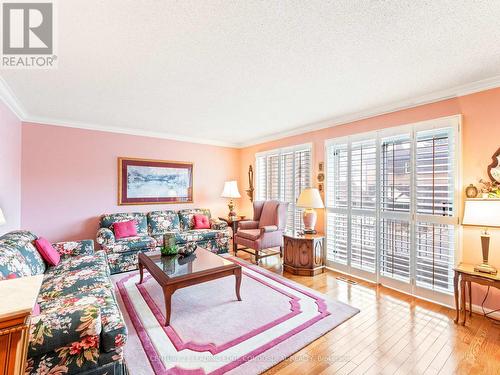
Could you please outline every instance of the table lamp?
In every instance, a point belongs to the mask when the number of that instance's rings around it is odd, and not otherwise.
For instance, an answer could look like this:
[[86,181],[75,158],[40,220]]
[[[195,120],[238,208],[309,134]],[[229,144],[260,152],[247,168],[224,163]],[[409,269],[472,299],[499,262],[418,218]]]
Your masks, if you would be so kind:
[[241,196],[238,190],[237,183],[237,181],[226,181],[224,185],[224,188],[221,197],[226,198],[230,198],[230,200],[228,204],[229,211],[228,218],[233,219],[237,218],[237,214],[234,210],[234,205],[233,198],[240,198]]
[[484,228],[481,234],[481,240],[483,263],[474,268],[475,271],[492,274],[496,274],[497,272],[496,268],[488,264],[490,237],[487,228],[492,227],[500,227],[500,199],[466,199],[465,204],[464,215],[462,223],[463,225],[472,226],[478,226]]
[[0,209],[0,225],[4,225],[6,222],[6,220],[1,208]]
[[309,234],[315,234],[316,232],[315,227],[317,219],[317,214],[315,209],[324,208],[324,204],[323,203],[318,189],[314,188],[306,188],[301,192],[299,197],[297,201],[297,207],[305,208],[303,213],[304,233]]

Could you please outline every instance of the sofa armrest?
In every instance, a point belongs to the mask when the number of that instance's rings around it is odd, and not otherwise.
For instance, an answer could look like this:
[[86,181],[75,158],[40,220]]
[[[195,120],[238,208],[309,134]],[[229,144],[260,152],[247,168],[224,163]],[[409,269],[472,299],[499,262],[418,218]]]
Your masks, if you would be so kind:
[[80,241],[71,241],[54,243],[53,246],[58,252],[62,257],[66,257],[80,255],[92,255],[94,252],[94,240],[82,240]]
[[278,230],[278,226],[274,225],[269,225],[260,228],[262,233],[274,232]]
[[89,347],[96,340],[96,348],[99,348],[99,338],[102,328],[100,307],[95,304],[86,304],[69,306],[43,312],[39,315],[32,317],[30,331],[30,343],[28,353],[29,357],[42,355],[64,347],[69,344],[82,341],[90,338]]
[[218,230],[222,230],[228,227],[228,225],[225,221],[217,219],[211,219],[210,222],[211,229]]
[[96,238],[97,243],[102,246],[104,247],[108,246],[112,246],[115,242],[116,240],[113,231],[107,228],[100,228],[97,233]]
[[258,229],[259,223],[258,221],[244,220],[246,221],[240,221],[239,224],[239,228],[242,229]]

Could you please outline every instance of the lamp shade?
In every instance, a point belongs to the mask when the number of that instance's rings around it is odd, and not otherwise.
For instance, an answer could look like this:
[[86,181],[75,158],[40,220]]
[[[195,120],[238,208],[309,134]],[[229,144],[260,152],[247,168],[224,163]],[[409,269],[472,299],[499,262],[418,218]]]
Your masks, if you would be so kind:
[[6,220],[4,215],[2,211],[2,209],[0,209],[0,225],[2,225],[6,223]]
[[462,223],[464,225],[487,227],[500,227],[500,199],[467,199],[465,203],[464,215]]
[[226,181],[224,185],[224,188],[221,197],[228,198],[240,198],[241,196],[238,190],[237,183],[237,181]]
[[297,201],[297,206],[303,208],[325,208],[319,192],[317,188],[306,188],[301,192],[299,197]]

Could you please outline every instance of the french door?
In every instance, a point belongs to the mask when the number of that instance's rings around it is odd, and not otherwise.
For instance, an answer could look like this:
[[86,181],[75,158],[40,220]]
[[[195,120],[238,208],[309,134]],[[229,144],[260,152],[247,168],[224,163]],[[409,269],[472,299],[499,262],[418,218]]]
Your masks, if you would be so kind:
[[363,134],[329,140],[325,144],[326,176],[326,202],[327,265],[335,269],[409,293],[451,305],[453,268],[458,248],[457,233],[458,215],[458,169],[460,116],[453,116],[435,120]]

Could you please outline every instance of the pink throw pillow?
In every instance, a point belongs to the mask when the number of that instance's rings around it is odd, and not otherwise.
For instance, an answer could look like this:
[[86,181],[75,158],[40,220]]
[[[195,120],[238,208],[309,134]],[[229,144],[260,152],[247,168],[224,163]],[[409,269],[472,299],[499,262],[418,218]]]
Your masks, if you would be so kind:
[[199,214],[195,214],[194,216],[193,214],[194,225],[194,229],[210,229],[210,223],[208,217],[205,215]]
[[52,266],[56,266],[60,261],[60,255],[55,249],[49,241],[42,237],[39,237],[35,242],[36,247],[41,256],[48,264]]
[[132,221],[118,222],[114,223],[113,226],[115,237],[117,239],[125,238],[128,237],[137,236],[137,222],[134,220],[130,220]]

